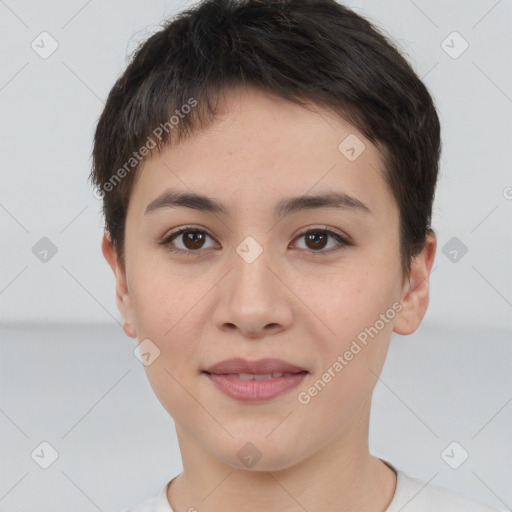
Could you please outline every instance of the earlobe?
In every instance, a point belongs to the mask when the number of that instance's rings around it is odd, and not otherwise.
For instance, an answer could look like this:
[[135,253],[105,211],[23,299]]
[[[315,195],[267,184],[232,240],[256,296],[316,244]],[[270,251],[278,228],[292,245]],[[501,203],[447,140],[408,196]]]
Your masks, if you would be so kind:
[[116,286],[116,303],[119,311],[124,319],[123,330],[129,337],[136,338],[137,336],[135,327],[133,321],[133,309],[130,295],[128,289],[125,269],[120,265],[116,249],[112,241],[109,233],[105,231],[102,241],[102,251],[105,258],[112,269],[115,278]]
[[132,318],[132,314],[133,308],[132,310],[131,300],[128,294],[125,294],[122,299],[123,301],[123,306],[125,311],[129,312],[124,315],[123,331],[124,331],[126,335],[132,338],[137,338],[137,334],[134,326],[131,320]]
[[436,251],[437,242],[435,233],[432,232],[427,235],[427,239],[424,247],[420,254],[413,258],[411,262],[411,270],[409,278],[404,280],[401,299],[400,300],[403,308],[397,317],[394,326],[394,332],[404,335],[411,334],[418,328],[427,310],[429,302],[429,279]]

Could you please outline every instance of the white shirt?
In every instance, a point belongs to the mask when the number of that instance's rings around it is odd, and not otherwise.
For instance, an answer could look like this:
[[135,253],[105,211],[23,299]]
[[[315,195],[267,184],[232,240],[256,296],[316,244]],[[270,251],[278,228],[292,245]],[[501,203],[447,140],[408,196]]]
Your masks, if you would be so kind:
[[[382,459],[381,460],[393,469],[397,475],[397,483],[394,496],[385,512],[499,512],[498,510],[468,498],[458,493],[445,488],[429,484],[421,480],[410,477],[402,471],[398,470],[388,462]],[[122,512],[174,512],[167,499],[167,488],[172,480],[164,486],[157,496],[136,507]]]

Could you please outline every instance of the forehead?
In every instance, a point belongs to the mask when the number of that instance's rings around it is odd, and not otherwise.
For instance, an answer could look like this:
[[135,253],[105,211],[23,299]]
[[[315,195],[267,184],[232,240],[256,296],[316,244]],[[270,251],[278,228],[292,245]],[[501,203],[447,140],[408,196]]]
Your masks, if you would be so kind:
[[167,188],[199,193],[220,199],[233,212],[242,205],[247,208],[253,206],[268,210],[285,197],[333,191],[346,193],[366,204],[378,215],[396,206],[384,180],[382,158],[377,148],[348,122],[328,109],[309,102],[307,108],[255,88],[225,90],[219,99],[217,115],[213,123],[203,129],[197,130],[179,144],[167,146],[160,154],[156,153],[144,163],[135,182],[129,206],[143,216],[146,206]]

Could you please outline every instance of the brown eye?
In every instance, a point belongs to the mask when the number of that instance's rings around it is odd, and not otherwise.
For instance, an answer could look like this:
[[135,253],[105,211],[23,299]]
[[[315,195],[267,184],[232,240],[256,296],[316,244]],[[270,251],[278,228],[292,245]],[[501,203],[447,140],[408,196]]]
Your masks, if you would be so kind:
[[[213,248],[204,245],[207,238],[212,238],[206,231],[192,227],[183,227],[168,236],[159,243],[172,252],[189,256],[203,253],[202,249]],[[329,229],[315,228],[317,229],[311,229],[299,235],[297,239],[304,239],[306,247],[302,248],[311,254],[317,255],[330,254],[353,244],[337,233]],[[329,240],[333,240],[336,242],[328,248]]]
[[205,236],[204,238],[204,233],[197,231],[190,231],[182,234],[183,238],[182,239],[184,244],[186,248],[192,250],[196,250],[201,248],[204,242]]
[[[212,238],[204,231],[196,228],[186,227],[180,229],[166,237],[160,244],[170,251],[188,255],[192,255],[196,252],[201,252],[200,250],[204,248],[206,238]],[[178,242],[181,246],[176,247]]]
[[[353,244],[337,233],[329,229],[314,228],[302,233],[298,237],[299,240],[304,238],[306,247],[304,248],[309,252],[315,254],[315,253],[322,254],[328,254],[346,247]],[[326,250],[322,250],[327,247],[330,238],[336,242]]]
[[313,232],[305,235],[306,245],[310,248],[316,250],[324,248],[326,244],[329,237],[325,233],[321,232]]

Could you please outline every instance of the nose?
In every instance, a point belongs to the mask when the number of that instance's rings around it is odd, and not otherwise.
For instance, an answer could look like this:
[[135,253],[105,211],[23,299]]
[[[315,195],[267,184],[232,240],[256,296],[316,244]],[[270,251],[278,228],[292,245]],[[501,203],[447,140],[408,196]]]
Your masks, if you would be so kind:
[[286,330],[292,324],[294,311],[292,300],[293,296],[282,270],[278,264],[265,249],[254,261],[246,260],[235,251],[228,264],[231,269],[217,287],[218,298],[213,316],[213,321],[217,328],[226,332],[231,331],[238,331],[243,337],[257,339]]

